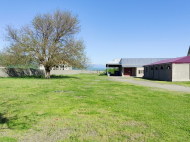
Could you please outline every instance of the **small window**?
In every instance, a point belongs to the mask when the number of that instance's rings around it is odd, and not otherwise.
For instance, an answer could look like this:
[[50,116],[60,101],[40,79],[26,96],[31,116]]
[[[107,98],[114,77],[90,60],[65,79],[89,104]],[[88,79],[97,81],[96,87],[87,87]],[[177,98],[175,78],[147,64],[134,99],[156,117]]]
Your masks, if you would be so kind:
[[144,74],[144,70],[141,70],[141,74]]
[[148,67],[146,67],[146,72],[148,72]]
[[171,67],[169,66],[167,66],[167,69],[171,69]]
[[164,69],[162,65],[160,68],[160,69]]
[[153,67],[151,67],[151,70],[153,70]]
[[139,73],[140,74],[144,74],[144,70],[139,70],[138,74]]
[[158,70],[158,67],[155,67],[155,70]]

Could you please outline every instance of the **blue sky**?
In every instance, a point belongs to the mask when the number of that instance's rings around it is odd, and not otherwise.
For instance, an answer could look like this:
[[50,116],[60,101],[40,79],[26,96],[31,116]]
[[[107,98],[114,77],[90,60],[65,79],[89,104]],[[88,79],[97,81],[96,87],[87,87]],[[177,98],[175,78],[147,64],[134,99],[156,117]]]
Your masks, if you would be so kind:
[[101,64],[105,64],[106,61],[110,61],[114,59],[127,58],[172,58],[186,56],[190,43],[190,0],[110,0],[0,0],[0,50],[7,44],[3,39],[2,33],[5,33],[4,29],[7,24],[10,24],[17,28],[25,24],[29,24],[36,14],[50,12],[58,8],[62,10],[67,10],[72,11],[73,14],[78,14],[82,31],[77,36],[83,38],[86,48],[87,55],[90,57],[92,63]]

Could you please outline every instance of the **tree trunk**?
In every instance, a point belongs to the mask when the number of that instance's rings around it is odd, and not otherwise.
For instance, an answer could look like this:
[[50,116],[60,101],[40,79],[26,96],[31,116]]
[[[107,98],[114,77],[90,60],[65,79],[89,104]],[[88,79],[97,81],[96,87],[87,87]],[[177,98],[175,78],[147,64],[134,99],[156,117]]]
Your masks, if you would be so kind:
[[46,79],[50,79],[50,70],[49,69],[45,69],[45,77]]

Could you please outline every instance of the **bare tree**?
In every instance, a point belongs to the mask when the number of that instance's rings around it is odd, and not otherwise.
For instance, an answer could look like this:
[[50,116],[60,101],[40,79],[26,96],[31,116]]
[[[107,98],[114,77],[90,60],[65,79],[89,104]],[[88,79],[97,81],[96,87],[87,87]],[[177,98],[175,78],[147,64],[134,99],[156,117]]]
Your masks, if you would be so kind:
[[80,30],[79,21],[77,16],[73,15],[68,11],[60,11],[59,9],[51,13],[43,14],[37,14],[33,20],[30,25],[23,26],[19,30],[15,29],[11,26],[8,25],[6,28],[7,33],[4,38],[10,42],[10,47],[5,48],[4,52],[6,56],[6,64],[22,64],[26,65],[32,62],[35,62],[44,66],[45,70],[45,78],[48,79],[50,78],[50,71],[53,66],[61,63],[64,64],[68,64],[74,67],[81,69],[87,67],[88,59],[85,52],[85,47],[82,40],[76,40],[75,36]]

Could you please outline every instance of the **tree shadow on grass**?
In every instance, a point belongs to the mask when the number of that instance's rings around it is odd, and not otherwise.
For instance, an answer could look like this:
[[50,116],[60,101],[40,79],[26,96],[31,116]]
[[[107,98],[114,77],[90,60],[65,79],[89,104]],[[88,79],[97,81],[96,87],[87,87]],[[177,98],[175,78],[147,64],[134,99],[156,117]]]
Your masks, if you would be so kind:
[[51,75],[50,78],[53,79],[65,79],[63,78],[67,79],[65,78],[71,78],[80,79],[80,78],[73,76],[59,75]]
[[[19,76],[15,77],[7,77],[10,78],[17,78],[30,79],[45,79],[45,76],[43,75],[34,75],[30,76],[23,76],[17,77]],[[73,76],[59,75],[52,75],[51,74],[50,79],[66,79],[71,78],[80,79],[80,78]]]
[[[16,115],[12,117],[5,117],[5,114],[1,113],[0,114],[0,125],[6,124],[7,127],[0,127],[0,129],[29,129],[30,128],[30,124],[29,124],[26,122],[21,122],[23,123],[19,122],[20,123],[15,122],[20,118]],[[26,121],[27,119],[30,123],[32,120],[31,120],[26,117]]]
[[13,120],[15,118],[9,118],[5,117],[5,114],[1,113],[0,114],[0,124],[7,124],[7,127],[9,128],[0,128],[1,129],[12,129],[9,124],[10,124],[10,120]]
[[99,74],[99,76],[106,76],[108,75],[104,73],[100,73],[102,74]]
[[8,119],[6,117],[5,118],[1,112],[0,114],[0,124],[3,124],[8,122]]

